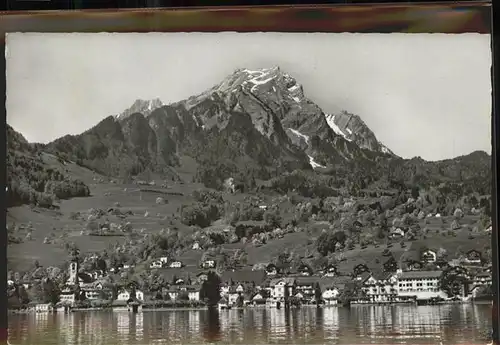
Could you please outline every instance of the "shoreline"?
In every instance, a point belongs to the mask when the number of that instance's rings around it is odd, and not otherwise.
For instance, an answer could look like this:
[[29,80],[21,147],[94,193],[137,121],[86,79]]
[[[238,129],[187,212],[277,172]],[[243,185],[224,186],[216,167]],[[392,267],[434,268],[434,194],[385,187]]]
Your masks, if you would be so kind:
[[[114,308],[75,308],[66,313],[62,310],[47,311],[25,310],[20,310],[8,309],[7,313],[11,315],[38,314],[63,314],[87,312],[125,312],[134,313],[125,307],[118,307]],[[207,311],[209,308],[205,306],[203,307],[160,307],[156,308],[152,307],[141,308],[137,313],[152,312],[181,311]],[[460,302],[452,301],[446,302],[448,301],[432,304],[424,304],[427,306],[454,305],[488,305],[492,303],[489,301],[479,300],[481,301],[468,301]],[[353,307],[376,306],[400,306],[417,305],[413,303],[364,303],[360,304],[352,304],[349,308]],[[248,309],[252,310],[259,309],[259,310],[266,309],[272,310],[277,308],[257,305],[259,306],[250,306],[227,309],[228,310],[243,310]],[[328,308],[345,308],[341,305],[326,305],[320,307],[321,309]],[[316,305],[301,305],[300,307],[292,309],[311,308],[317,308]]]

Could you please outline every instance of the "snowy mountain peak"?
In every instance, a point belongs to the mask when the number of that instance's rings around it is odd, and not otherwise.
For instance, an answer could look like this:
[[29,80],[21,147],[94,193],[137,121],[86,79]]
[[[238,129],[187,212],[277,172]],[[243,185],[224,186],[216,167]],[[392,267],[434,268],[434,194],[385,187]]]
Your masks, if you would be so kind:
[[336,114],[325,114],[325,119],[332,130],[338,135],[348,141],[355,142],[359,147],[370,150],[393,155],[393,152],[381,143],[367,125],[363,122],[359,116],[350,113],[346,111],[342,111]]
[[296,102],[300,102],[304,96],[302,86],[296,82],[296,80],[288,74],[283,72],[278,66],[266,68],[258,69],[239,68],[219,84],[210,90],[211,93],[228,94],[237,92],[243,90],[256,94],[263,92],[268,93],[279,93],[286,97],[287,96]]
[[120,115],[115,117],[119,120],[123,120],[129,116],[135,113],[140,113],[147,117],[150,114],[156,109],[161,107],[165,105],[159,98],[156,98],[151,100],[146,100],[138,99],[133,103],[131,107],[122,112]]

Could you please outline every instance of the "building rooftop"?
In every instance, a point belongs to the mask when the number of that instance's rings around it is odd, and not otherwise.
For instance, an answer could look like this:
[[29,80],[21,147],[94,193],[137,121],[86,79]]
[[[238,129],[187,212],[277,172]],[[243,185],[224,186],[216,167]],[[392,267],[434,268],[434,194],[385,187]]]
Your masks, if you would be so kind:
[[399,279],[414,279],[433,278],[438,278],[442,275],[442,271],[406,271],[404,272],[403,272],[399,275]]
[[234,282],[235,283],[254,283],[257,285],[261,285],[265,281],[267,276],[265,270],[258,270],[244,269],[242,270],[226,271],[222,273],[221,280],[224,283]]

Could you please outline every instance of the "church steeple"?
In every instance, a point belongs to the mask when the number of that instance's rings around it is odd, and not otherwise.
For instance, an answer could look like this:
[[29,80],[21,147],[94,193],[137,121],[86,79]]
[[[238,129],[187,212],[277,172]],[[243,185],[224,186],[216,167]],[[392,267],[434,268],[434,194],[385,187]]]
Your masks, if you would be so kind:
[[75,258],[71,260],[69,266],[69,281],[75,285],[79,285],[78,277],[79,265],[78,260]]

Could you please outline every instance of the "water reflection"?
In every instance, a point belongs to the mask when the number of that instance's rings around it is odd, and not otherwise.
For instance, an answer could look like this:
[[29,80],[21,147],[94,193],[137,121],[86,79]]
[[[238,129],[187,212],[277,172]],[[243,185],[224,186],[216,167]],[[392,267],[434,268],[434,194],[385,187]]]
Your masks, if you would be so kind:
[[[213,308],[211,308],[205,313],[201,319],[204,319],[203,325],[203,336],[206,341],[211,342],[218,342],[221,338],[221,327],[220,316],[218,310]],[[226,321],[225,325],[227,328],[227,321],[230,319],[226,318],[224,320]]]
[[333,344],[359,344],[396,343],[419,344],[441,343],[445,344],[486,343],[488,332],[491,326],[491,307],[486,305],[448,305],[442,306],[361,306],[350,309],[340,308],[305,308],[288,310],[264,309],[231,310],[223,311],[214,310],[147,312],[136,314],[125,312],[97,312],[61,314],[13,315],[9,317],[9,338],[12,345],[37,344],[41,345],[58,344],[78,345],[89,344],[103,345],[184,344],[220,343],[243,344],[295,343],[310,344],[326,343]]

